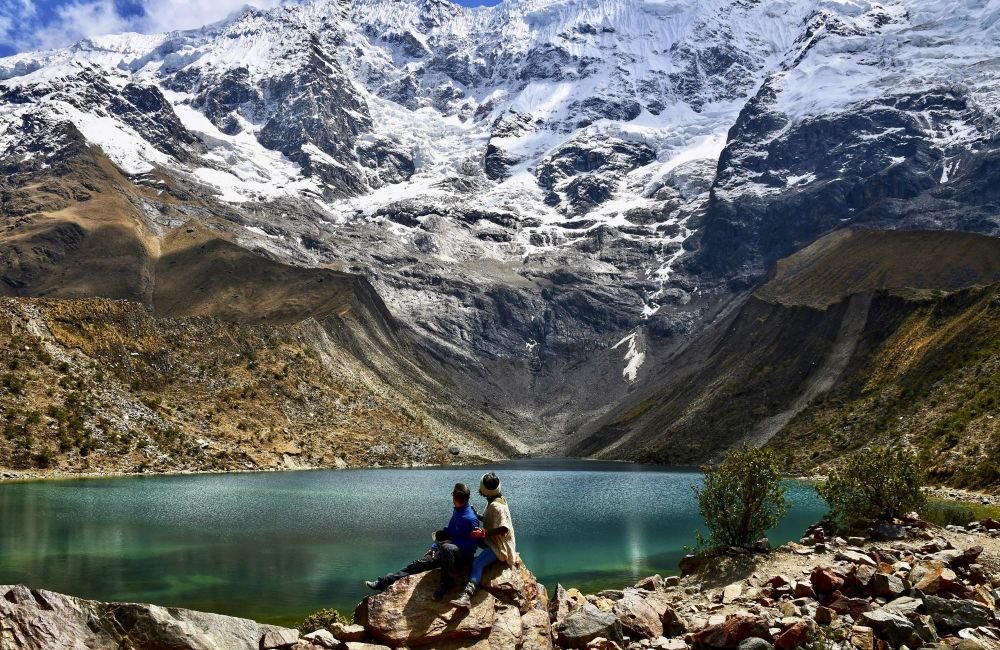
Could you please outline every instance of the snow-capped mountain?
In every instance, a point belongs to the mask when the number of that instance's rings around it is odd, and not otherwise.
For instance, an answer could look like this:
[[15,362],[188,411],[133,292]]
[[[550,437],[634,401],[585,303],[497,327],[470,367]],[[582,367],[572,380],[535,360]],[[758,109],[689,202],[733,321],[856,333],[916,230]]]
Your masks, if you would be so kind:
[[62,153],[52,134],[71,125],[132,179],[161,193],[141,206],[150,223],[162,229],[211,214],[245,246],[295,264],[334,267],[368,275],[397,317],[414,329],[430,351],[469,379],[470,390],[513,415],[541,416],[557,432],[576,426],[567,413],[598,412],[642,379],[655,356],[663,358],[766,271],[770,263],[834,228],[855,223],[1000,232],[997,119],[1000,102],[1000,3],[992,0],[507,0],[492,8],[466,9],[442,0],[313,0],[268,11],[248,9],[226,21],[193,31],[154,35],[127,34],[90,39],[66,49],[0,58],[0,161],[12,187],[45,177]]

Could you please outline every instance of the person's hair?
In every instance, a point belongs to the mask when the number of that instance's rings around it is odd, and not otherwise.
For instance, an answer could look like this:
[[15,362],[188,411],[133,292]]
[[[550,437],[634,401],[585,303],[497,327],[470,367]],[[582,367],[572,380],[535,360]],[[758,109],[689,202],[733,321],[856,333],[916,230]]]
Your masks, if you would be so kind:
[[452,497],[466,503],[470,500],[471,494],[470,488],[465,483],[456,483],[453,489]]

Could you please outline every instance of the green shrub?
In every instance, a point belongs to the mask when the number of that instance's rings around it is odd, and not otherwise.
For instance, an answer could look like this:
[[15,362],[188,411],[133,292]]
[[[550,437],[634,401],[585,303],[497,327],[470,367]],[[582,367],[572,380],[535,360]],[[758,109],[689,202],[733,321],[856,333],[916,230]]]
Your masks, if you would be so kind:
[[704,467],[704,485],[695,489],[699,502],[699,510],[709,531],[708,543],[713,546],[743,546],[761,538],[767,529],[774,527],[787,512],[789,505],[781,482],[782,478],[776,456],[771,450],[758,449],[745,445],[741,448],[731,451],[719,466]]
[[842,469],[832,472],[828,480],[817,488],[820,495],[830,506],[832,519],[841,528],[854,529],[905,515],[911,512],[922,510],[926,500],[921,490],[924,478],[916,456],[907,450],[877,446],[855,452]]
[[339,623],[345,625],[349,625],[351,621],[335,609],[324,609],[316,612],[305,618],[296,628],[303,634],[307,634],[320,629],[324,629],[329,630],[334,623]]
[[930,523],[943,527],[950,525],[966,526],[970,522],[978,519],[975,510],[967,504],[937,500],[939,501],[929,501],[922,512],[923,518]]

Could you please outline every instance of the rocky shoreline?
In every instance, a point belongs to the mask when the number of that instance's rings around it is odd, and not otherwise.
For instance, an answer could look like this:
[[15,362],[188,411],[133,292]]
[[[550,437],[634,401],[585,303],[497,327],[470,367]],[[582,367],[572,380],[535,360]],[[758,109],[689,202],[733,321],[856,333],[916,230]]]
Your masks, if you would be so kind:
[[580,648],[589,650],[704,649],[754,650],[808,648],[855,650],[917,648],[974,650],[1000,648],[1000,521],[985,520],[963,527],[938,528],[917,519],[878,527],[865,537],[835,537],[816,525],[800,540],[766,553],[736,552],[705,558],[690,556],[683,561],[684,576],[650,576],[631,587],[588,594],[556,584],[552,599],[525,566],[489,572],[469,614],[463,614],[430,597],[437,577],[432,573],[404,578],[382,593],[368,597],[355,610],[353,625],[338,624],[306,633],[230,617],[148,605],[99,603],[20,586],[0,587],[0,646],[13,649],[48,650],[58,648],[217,648],[283,650],[384,650],[392,648],[425,648],[439,650],[546,650]]

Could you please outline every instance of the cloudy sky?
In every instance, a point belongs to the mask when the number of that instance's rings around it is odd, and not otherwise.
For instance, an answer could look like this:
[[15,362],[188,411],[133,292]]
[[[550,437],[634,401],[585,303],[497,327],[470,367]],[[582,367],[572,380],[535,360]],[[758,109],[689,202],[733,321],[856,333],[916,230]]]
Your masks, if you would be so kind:
[[[64,46],[90,36],[129,31],[153,33],[177,29],[193,28],[219,20],[248,4],[261,8],[269,8],[281,4],[281,0],[171,0],[0,0],[0,57],[17,52]],[[455,0],[460,4],[471,6],[486,4],[496,4],[497,0]]]

